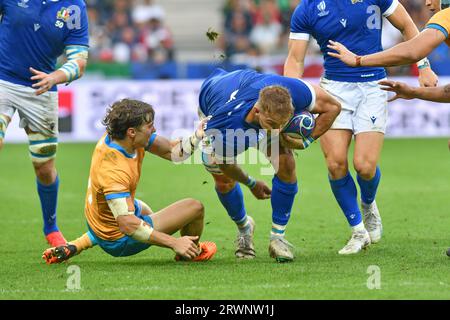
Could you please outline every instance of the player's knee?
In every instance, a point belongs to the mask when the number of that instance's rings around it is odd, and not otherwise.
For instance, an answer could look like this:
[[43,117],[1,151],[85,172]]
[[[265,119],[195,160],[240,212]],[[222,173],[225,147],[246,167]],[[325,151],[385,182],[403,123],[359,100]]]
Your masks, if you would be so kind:
[[204,216],[204,205],[199,200],[193,199],[188,199],[185,201],[187,201],[186,205],[188,206],[198,219],[199,218],[203,218]]
[[369,180],[375,175],[376,167],[376,162],[369,161],[369,160],[362,159],[360,160],[355,160],[354,165],[354,167],[359,176],[360,176],[364,179]]
[[330,160],[328,158],[327,164],[328,170],[330,175],[332,179],[337,179],[343,177],[347,174],[348,170],[348,165],[346,161]]
[[282,156],[284,157],[280,157],[279,166],[279,168],[277,172],[277,176],[283,181],[288,182],[295,182],[296,180],[296,170],[295,159],[291,156]]

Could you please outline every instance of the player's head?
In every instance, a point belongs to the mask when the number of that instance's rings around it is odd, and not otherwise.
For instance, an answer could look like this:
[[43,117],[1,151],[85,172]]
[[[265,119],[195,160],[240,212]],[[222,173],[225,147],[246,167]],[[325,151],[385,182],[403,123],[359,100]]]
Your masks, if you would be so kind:
[[259,123],[262,128],[267,130],[282,129],[290,119],[294,112],[291,95],[287,89],[281,86],[273,85],[275,86],[269,86],[264,88],[260,91],[258,100],[255,106],[259,117]]
[[450,0],[425,0],[425,5],[431,10],[429,11],[436,12],[442,10],[449,7],[450,5]]
[[136,148],[146,146],[151,135],[155,130],[153,125],[154,123],[154,111],[151,105],[141,101],[129,99],[123,99],[114,103],[107,111],[102,123],[106,126],[107,134],[114,140],[119,140],[130,139]]

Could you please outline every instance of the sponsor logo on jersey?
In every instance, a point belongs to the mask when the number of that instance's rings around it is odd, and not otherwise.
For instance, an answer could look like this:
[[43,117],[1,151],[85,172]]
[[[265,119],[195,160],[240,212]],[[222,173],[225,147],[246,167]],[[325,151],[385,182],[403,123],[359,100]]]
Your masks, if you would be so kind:
[[361,3],[363,3],[363,0],[351,0],[352,4]]
[[326,11],[326,5],[325,1],[321,1],[317,6],[317,7],[319,11],[318,16],[321,17],[325,16],[329,14],[329,11]]
[[340,22],[343,26],[345,28],[346,27],[347,19],[341,19]]

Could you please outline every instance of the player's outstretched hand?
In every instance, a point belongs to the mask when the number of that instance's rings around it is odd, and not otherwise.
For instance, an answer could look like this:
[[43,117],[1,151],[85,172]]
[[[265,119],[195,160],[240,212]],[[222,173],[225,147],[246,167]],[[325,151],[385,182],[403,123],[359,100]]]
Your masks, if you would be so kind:
[[252,188],[250,190],[255,197],[260,200],[269,199],[271,196],[271,190],[263,181],[257,180],[256,183],[256,185]]
[[39,81],[31,86],[36,89],[37,89],[35,93],[36,95],[40,95],[46,92],[52,88],[53,86],[57,84],[56,79],[51,75],[41,71],[39,71],[31,67],[28,69],[35,75],[31,77],[31,80],[35,81]]
[[356,67],[356,55],[345,47],[344,45],[340,43],[335,41],[329,40],[330,45],[329,43],[327,46],[329,48],[336,51],[337,52],[332,52],[330,51],[326,53],[331,56],[339,59],[346,64],[352,67]]
[[413,89],[413,88],[402,82],[398,82],[390,80],[384,80],[379,82],[380,85],[385,86],[380,89],[387,91],[393,92],[397,95],[387,100],[390,102],[395,100],[399,98],[408,99],[408,100],[414,98]]
[[182,236],[184,237],[176,238],[174,246],[172,248],[175,252],[177,254],[183,257],[188,259],[192,259],[199,255],[200,251],[200,250],[194,241],[198,240],[198,236]]

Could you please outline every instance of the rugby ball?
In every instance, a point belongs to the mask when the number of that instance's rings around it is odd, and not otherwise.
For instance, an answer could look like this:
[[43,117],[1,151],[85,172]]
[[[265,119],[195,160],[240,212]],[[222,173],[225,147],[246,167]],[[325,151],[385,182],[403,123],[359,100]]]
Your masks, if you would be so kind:
[[282,131],[282,133],[285,133],[292,137],[297,138],[306,138],[310,136],[314,129],[315,125],[315,118],[309,111],[305,110],[300,113],[294,115]]

